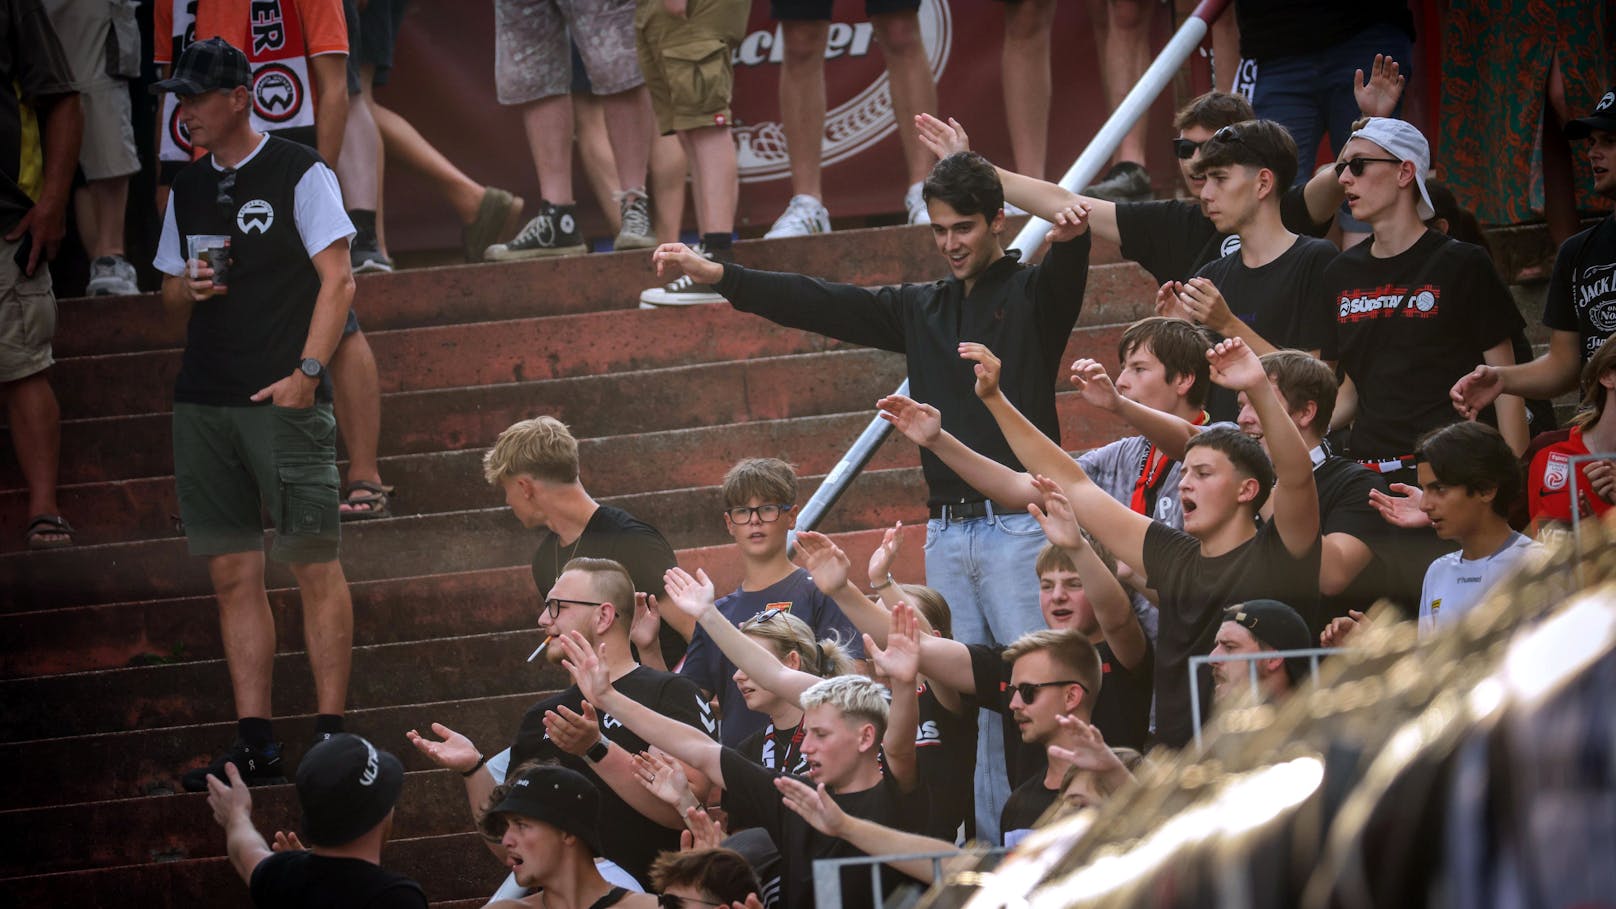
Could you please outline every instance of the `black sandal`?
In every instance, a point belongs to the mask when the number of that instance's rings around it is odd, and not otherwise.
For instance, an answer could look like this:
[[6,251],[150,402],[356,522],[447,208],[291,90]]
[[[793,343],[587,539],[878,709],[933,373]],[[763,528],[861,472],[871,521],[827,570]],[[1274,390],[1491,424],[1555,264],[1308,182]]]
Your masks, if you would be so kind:
[[41,514],[33,517],[25,531],[25,539],[27,547],[32,550],[45,550],[74,546],[74,530],[65,518],[59,515]]
[[391,517],[390,496],[395,493],[394,487],[368,481],[354,481],[349,484],[345,498],[339,510],[341,520],[363,520]]

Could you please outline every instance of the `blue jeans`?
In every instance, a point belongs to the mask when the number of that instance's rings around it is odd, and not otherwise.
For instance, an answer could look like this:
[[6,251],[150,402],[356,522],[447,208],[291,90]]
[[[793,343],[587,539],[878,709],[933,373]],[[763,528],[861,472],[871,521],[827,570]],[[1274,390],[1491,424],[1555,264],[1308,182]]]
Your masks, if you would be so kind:
[[[1234,91],[1247,96],[1259,118],[1274,120],[1285,126],[1297,144],[1299,159],[1295,184],[1303,184],[1312,176],[1317,150],[1323,136],[1328,132],[1332,155],[1338,156],[1351,131],[1351,125],[1360,115],[1354,94],[1355,70],[1361,69],[1369,77],[1375,53],[1389,54],[1398,62],[1401,75],[1412,80],[1412,46],[1404,31],[1386,23],[1363,29],[1328,50],[1319,53],[1257,60],[1241,59]],[[1344,205],[1339,216],[1344,230],[1368,232],[1368,225],[1350,217]]]
[[[967,643],[1011,643],[1022,635],[1045,627],[1039,607],[1039,588],[1035,568],[1037,555],[1047,541],[1036,520],[1024,512],[1015,512],[951,522],[940,518],[928,520],[925,548],[927,584],[945,597],[952,613],[954,639]],[[980,714],[975,784],[976,831],[980,839],[999,844],[999,815],[1011,789],[1004,772],[1003,722],[998,712],[985,710]],[[998,697],[998,692],[978,692],[980,697]]]

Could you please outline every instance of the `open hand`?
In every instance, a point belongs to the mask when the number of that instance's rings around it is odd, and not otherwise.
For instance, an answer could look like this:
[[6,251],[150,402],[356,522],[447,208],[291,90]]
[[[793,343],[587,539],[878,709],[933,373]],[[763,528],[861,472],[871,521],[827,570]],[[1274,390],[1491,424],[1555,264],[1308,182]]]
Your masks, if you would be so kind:
[[543,722],[547,737],[563,752],[580,757],[601,740],[602,736],[596,712],[588,700],[581,704],[581,713],[576,713],[564,706],[560,706],[545,712]]
[[813,828],[826,835],[833,837],[842,837],[847,819],[847,815],[827,792],[823,783],[813,788],[790,776],[781,776],[774,779],[776,789],[781,793],[784,805],[789,809],[800,816]]
[[699,620],[708,610],[716,608],[714,586],[704,570],[699,568],[695,577],[677,566],[666,570],[664,577],[664,586],[670,602],[683,613],[691,618]]
[[272,852],[297,851],[307,851],[307,847],[303,845],[297,834],[291,831],[276,831],[271,847]]
[[1365,616],[1363,612],[1348,609],[1348,615],[1335,617],[1320,634],[1320,646],[1326,648],[1332,648],[1344,646],[1349,636],[1358,629],[1365,620]]
[[634,756],[636,778],[653,796],[675,808],[690,807],[696,802],[682,764],[654,747],[650,751]]
[[1406,78],[1400,74],[1399,64],[1389,55],[1376,54],[1372,64],[1370,77],[1366,80],[1362,68],[1355,71],[1354,94],[1360,113],[1367,117],[1388,117],[1393,115],[1405,87]]
[[1429,516],[1421,509],[1423,498],[1423,491],[1417,487],[1406,484],[1394,483],[1389,487],[1396,497],[1372,488],[1369,494],[1370,505],[1378,511],[1386,522],[1399,527],[1414,529],[1430,526]]
[[587,640],[578,631],[570,631],[559,636],[556,640],[561,646],[565,655],[562,665],[570,674],[574,682],[589,702],[596,704],[612,690],[609,673],[604,657],[604,642],[598,653],[590,647]]
[[1174,286],[1186,310],[1193,315],[1192,321],[1196,321],[1222,334],[1231,334],[1235,318],[1218,288],[1208,278],[1194,277],[1190,281]]
[[1067,732],[1071,748],[1050,745],[1048,751],[1051,760],[1070,764],[1084,770],[1102,774],[1112,774],[1118,771],[1126,772],[1126,767],[1106,743],[1099,729],[1094,725],[1074,716],[1062,715],[1056,717],[1058,725]]
[[900,520],[886,530],[881,543],[873,551],[868,564],[868,582],[873,586],[884,583],[889,577],[898,552],[902,544],[904,525]]
[[414,728],[408,731],[405,736],[417,749],[437,766],[446,768],[462,773],[469,772],[481,758],[481,753],[469,738],[439,723],[432,723],[429,729],[443,741],[434,742],[422,736]]
[[973,342],[963,342],[958,347],[960,358],[975,361],[975,391],[979,398],[988,399],[1000,393],[999,384],[1002,366],[1000,359],[982,344]]
[[921,113],[915,116],[914,123],[917,134],[922,144],[939,159],[945,158],[952,154],[970,150],[969,138],[961,124],[955,118],[950,118],[946,123],[931,114]]
[[1070,381],[1086,403],[1107,411],[1115,411],[1120,404],[1120,396],[1102,364],[1092,359],[1081,358],[1074,361],[1070,368]]
[[1028,504],[1028,511],[1039,523],[1050,543],[1068,552],[1081,550],[1088,545],[1084,539],[1078,522],[1069,501],[1057,483],[1045,476],[1039,475],[1033,477],[1033,485],[1045,496],[1042,509],[1036,502]]
[[1269,381],[1259,358],[1240,338],[1228,338],[1213,346],[1206,354],[1211,368],[1211,378],[1216,384],[1232,390],[1248,392]]
[[635,610],[633,620],[630,626],[630,640],[642,654],[658,647],[661,623],[657,598],[654,594],[636,591],[635,596]]
[[701,807],[690,807],[684,813],[686,830],[681,833],[680,851],[719,848],[726,834],[723,828]]
[[889,395],[878,400],[879,416],[892,425],[909,440],[922,447],[930,447],[941,434],[941,422],[940,413],[934,406],[921,403],[902,395]]
[[805,531],[797,533],[796,548],[801,566],[810,574],[817,588],[822,592],[832,597],[848,584],[851,561],[845,552],[825,535],[814,531]]
[[212,810],[215,821],[226,830],[235,818],[251,816],[252,798],[248,787],[241,777],[234,763],[226,763],[225,770],[228,782],[220,780],[217,776],[211,775],[207,777],[209,792],[207,801]]
[[919,657],[919,622],[915,610],[906,603],[900,602],[893,607],[886,648],[879,648],[869,634],[863,635],[865,653],[869,656],[878,672],[886,677],[894,688],[904,685],[914,687],[918,673]]

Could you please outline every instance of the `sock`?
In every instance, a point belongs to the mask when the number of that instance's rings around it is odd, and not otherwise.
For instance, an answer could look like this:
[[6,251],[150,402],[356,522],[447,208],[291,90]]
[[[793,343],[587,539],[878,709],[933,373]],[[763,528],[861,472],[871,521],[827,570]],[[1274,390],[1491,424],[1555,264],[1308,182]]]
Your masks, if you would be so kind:
[[376,221],[376,212],[372,210],[354,209],[347,212],[357,232],[363,234],[367,232],[373,235],[375,231]]
[[270,719],[258,717],[245,717],[238,719],[238,735],[247,746],[258,751],[264,751],[273,741],[272,723]]
[[730,250],[733,246],[733,234],[729,232],[721,233],[702,233],[701,242],[704,248],[711,254],[721,250]]
[[315,731],[316,736],[342,733],[344,729],[344,717],[340,715],[318,714],[316,718]]

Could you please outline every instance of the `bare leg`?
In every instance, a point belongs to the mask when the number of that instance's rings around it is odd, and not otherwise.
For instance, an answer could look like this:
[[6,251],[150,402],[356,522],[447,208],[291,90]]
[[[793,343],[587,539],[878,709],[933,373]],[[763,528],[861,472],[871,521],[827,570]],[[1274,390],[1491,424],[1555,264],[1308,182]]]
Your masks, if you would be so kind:
[[571,95],[563,94],[540,99],[529,104],[523,110],[523,119],[543,199],[555,205],[567,205],[575,202],[571,181],[573,132]]
[[876,38],[884,53],[891,86],[894,114],[899,127],[898,131],[908,169],[909,184],[923,181],[930,172],[933,161],[932,155],[920,141],[913,124],[914,116],[922,112],[935,113],[938,109],[937,91],[927,60],[917,13],[907,12],[883,14],[871,17]]
[[621,213],[614,197],[623,187],[619,180],[613,146],[607,132],[604,107],[600,100],[593,95],[579,94],[572,98],[578,150],[587,178],[601,210],[605,214],[614,235],[621,229]]
[[1048,123],[1051,98],[1051,30],[1056,10],[1055,0],[1021,0],[1005,5],[1005,27],[1001,66],[1005,109],[1016,172],[1040,179],[1044,178],[1047,167]]
[[680,132],[681,137],[685,139],[697,178],[696,202],[701,232],[731,234],[738,197],[737,162],[733,139],[728,128],[715,126]]
[[343,147],[346,152],[336,163],[335,169],[341,186],[345,205],[349,209],[376,211],[379,194],[379,184],[376,161],[381,152],[381,135],[364,94],[350,96],[349,112],[344,131]]
[[350,484],[358,481],[381,482],[378,460],[380,420],[380,392],[377,365],[371,348],[362,331],[343,337],[330,364],[337,424],[342,433],[349,457],[347,479]]
[[[60,441],[60,413],[57,401],[45,370],[33,375],[3,385],[13,446],[29,492],[29,516],[59,514],[57,487]],[[46,533],[41,536],[42,541],[64,540],[66,535]]]
[[643,85],[630,90],[600,97],[607,132],[609,136],[617,170],[617,181],[621,189],[645,187],[651,142],[655,134],[654,118],[648,90]]
[[304,610],[305,642],[314,679],[318,714],[343,715],[351,668],[353,632],[353,616],[351,596],[340,562],[333,562],[293,564],[289,566],[298,582]]
[[219,609],[221,637],[231,678],[237,716],[270,718],[273,663],[275,648],[275,627],[264,584],[264,556],[260,550],[215,556],[209,559],[209,571]]
[[79,224],[80,239],[91,258],[124,255],[124,218],[128,199],[129,177],[123,176],[89,182],[75,193],[75,211]]
[[779,87],[779,99],[783,126],[788,148],[793,194],[823,198],[821,179],[821,158],[826,108],[824,58],[828,37],[829,22],[815,21],[786,21],[781,23],[785,49]]
[[[1114,111],[1147,69],[1150,61],[1149,34],[1153,7],[1150,0],[1107,0],[1108,27],[1101,57],[1107,78],[1103,79],[1109,108]],[[1147,118],[1141,118],[1136,125],[1124,138],[1114,156],[1115,160],[1144,164],[1147,133]]]
[[686,179],[689,171],[689,163],[682,143],[677,135],[656,136],[652,144],[649,167],[649,187],[653,202],[653,217],[656,236],[659,242],[676,242],[679,238],[683,215]]
[[379,248],[383,255],[387,255],[387,246],[384,211],[385,207],[385,163],[386,159],[385,146],[380,130],[380,126],[375,121],[375,104],[373,95],[375,68],[374,64],[362,64],[360,70],[361,92],[365,103],[367,116],[375,127],[374,142],[374,154],[376,233]]
[[485,188],[464,174],[433,146],[403,117],[378,104],[371,103],[370,108],[382,135],[385,151],[400,163],[428,178],[443,197],[450,203],[462,223],[467,224],[474,220]]

